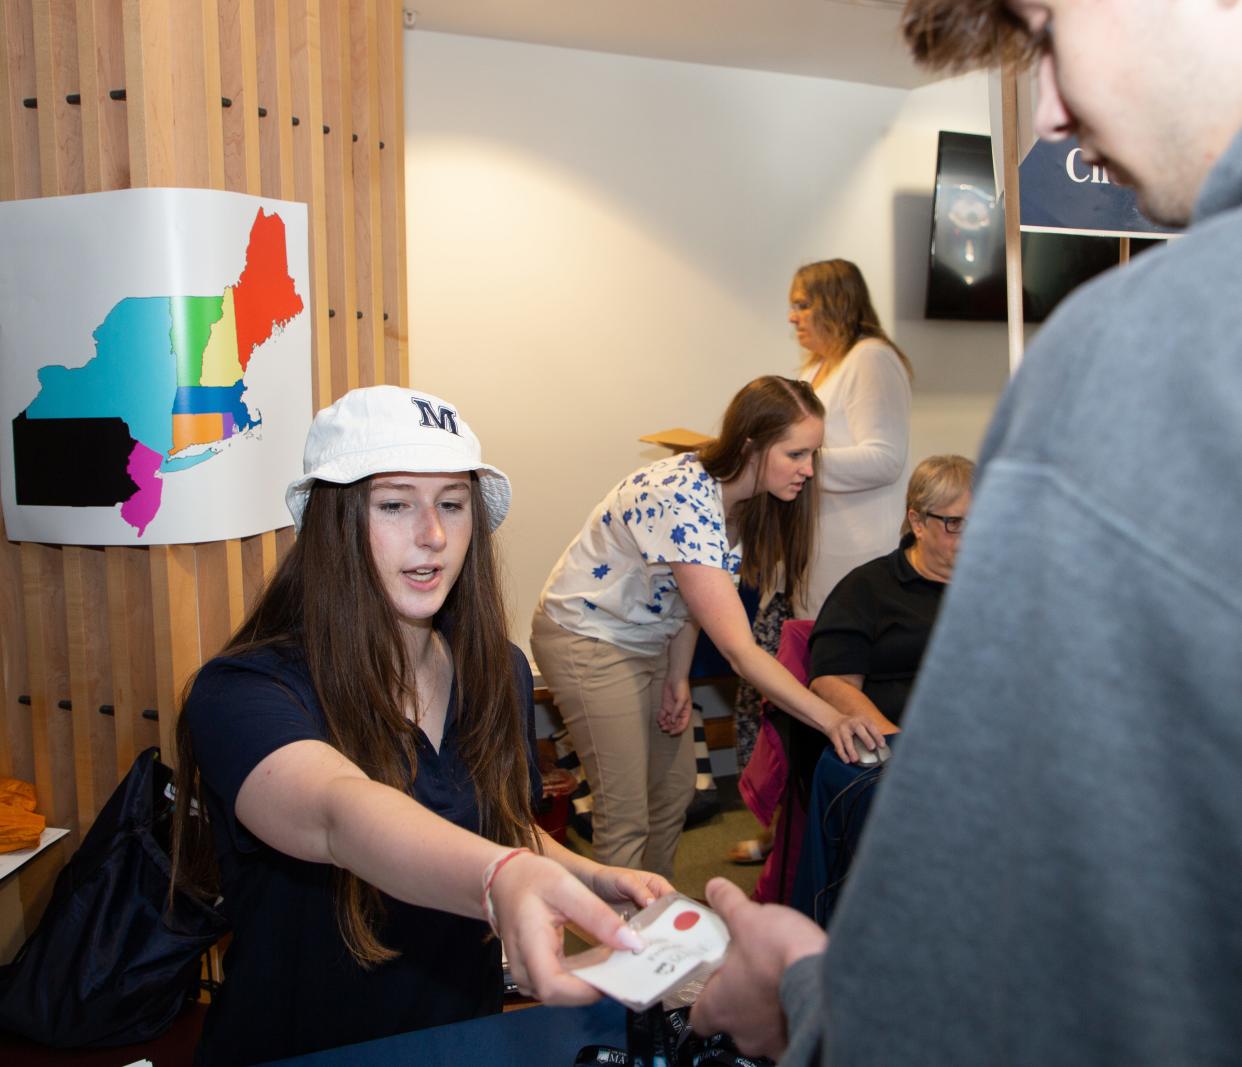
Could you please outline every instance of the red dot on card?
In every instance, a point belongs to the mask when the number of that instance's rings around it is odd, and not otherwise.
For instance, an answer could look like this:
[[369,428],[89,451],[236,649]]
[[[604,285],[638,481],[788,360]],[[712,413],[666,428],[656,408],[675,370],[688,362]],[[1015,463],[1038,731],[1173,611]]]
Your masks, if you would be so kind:
[[697,912],[687,910],[676,916],[673,924],[675,928],[680,931],[690,930],[699,920],[700,916]]

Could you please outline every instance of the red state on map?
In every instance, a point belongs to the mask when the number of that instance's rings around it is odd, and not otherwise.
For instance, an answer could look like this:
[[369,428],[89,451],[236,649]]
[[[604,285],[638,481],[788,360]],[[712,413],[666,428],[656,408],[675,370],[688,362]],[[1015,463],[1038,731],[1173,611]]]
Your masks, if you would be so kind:
[[250,233],[245,266],[233,293],[239,363],[245,371],[254,348],[268,340],[277,326],[282,326],[303,310],[303,303],[288,272],[284,223],[278,214],[266,214],[260,207]]

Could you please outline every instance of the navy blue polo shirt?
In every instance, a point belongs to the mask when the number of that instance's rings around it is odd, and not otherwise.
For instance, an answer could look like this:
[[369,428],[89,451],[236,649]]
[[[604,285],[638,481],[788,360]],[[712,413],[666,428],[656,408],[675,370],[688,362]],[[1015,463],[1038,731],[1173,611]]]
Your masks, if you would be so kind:
[[[484,923],[382,897],[386,914],[378,929],[381,943],[402,952],[398,959],[363,970],[351,957],[339,932],[333,900],[334,868],[293,859],[260,842],[233,816],[237,793],[250,771],[269,754],[297,740],[327,741],[327,727],[300,648],[284,647],[210,661],[199,673],[185,707],[220,866],[222,909],[233,925],[234,937],[224,959],[225,981],[206,1018],[196,1061],[201,1064],[243,1064],[284,1057],[499,1012],[502,996],[500,949]],[[474,787],[458,750],[460,715],[455,680],[438,753],[418,730],[417,769],[411,793],[424,806],[465,829],[478,833],[479,814]],[[531,675],[525,657],[511,645],[511,668],[523,703],[527,733],[527,758],[533,801],[540,797],[541,783],[535,756]]]

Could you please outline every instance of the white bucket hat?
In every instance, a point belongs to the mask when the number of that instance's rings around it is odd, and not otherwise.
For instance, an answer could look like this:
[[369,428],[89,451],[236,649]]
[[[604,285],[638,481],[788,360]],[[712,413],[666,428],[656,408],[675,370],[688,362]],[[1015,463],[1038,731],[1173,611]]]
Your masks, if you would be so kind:
[[511,498],[511,485],[505,473],[482,462],[481,443],[452,404],[430,394],[389,385],[354,389],[315,415],[304,450],[304,476],[291,483],[284,498],[299,531],[313,481],[319,480],[345,485],[382,472],[439,473],[476,471],[492,530],[498,528],[507,513]]

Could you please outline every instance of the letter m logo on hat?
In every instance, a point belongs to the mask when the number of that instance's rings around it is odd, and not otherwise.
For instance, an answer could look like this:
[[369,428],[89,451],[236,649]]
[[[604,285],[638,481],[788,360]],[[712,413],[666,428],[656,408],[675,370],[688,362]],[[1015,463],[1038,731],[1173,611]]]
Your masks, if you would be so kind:
[[456,421],[457,415],[453,409],[447,406],[440,406],[438,414],[426,399],[415,396],[410,399],[420,412],[420,425],[424,427],[433,427],[451,432],[455,435],[460,436]]

